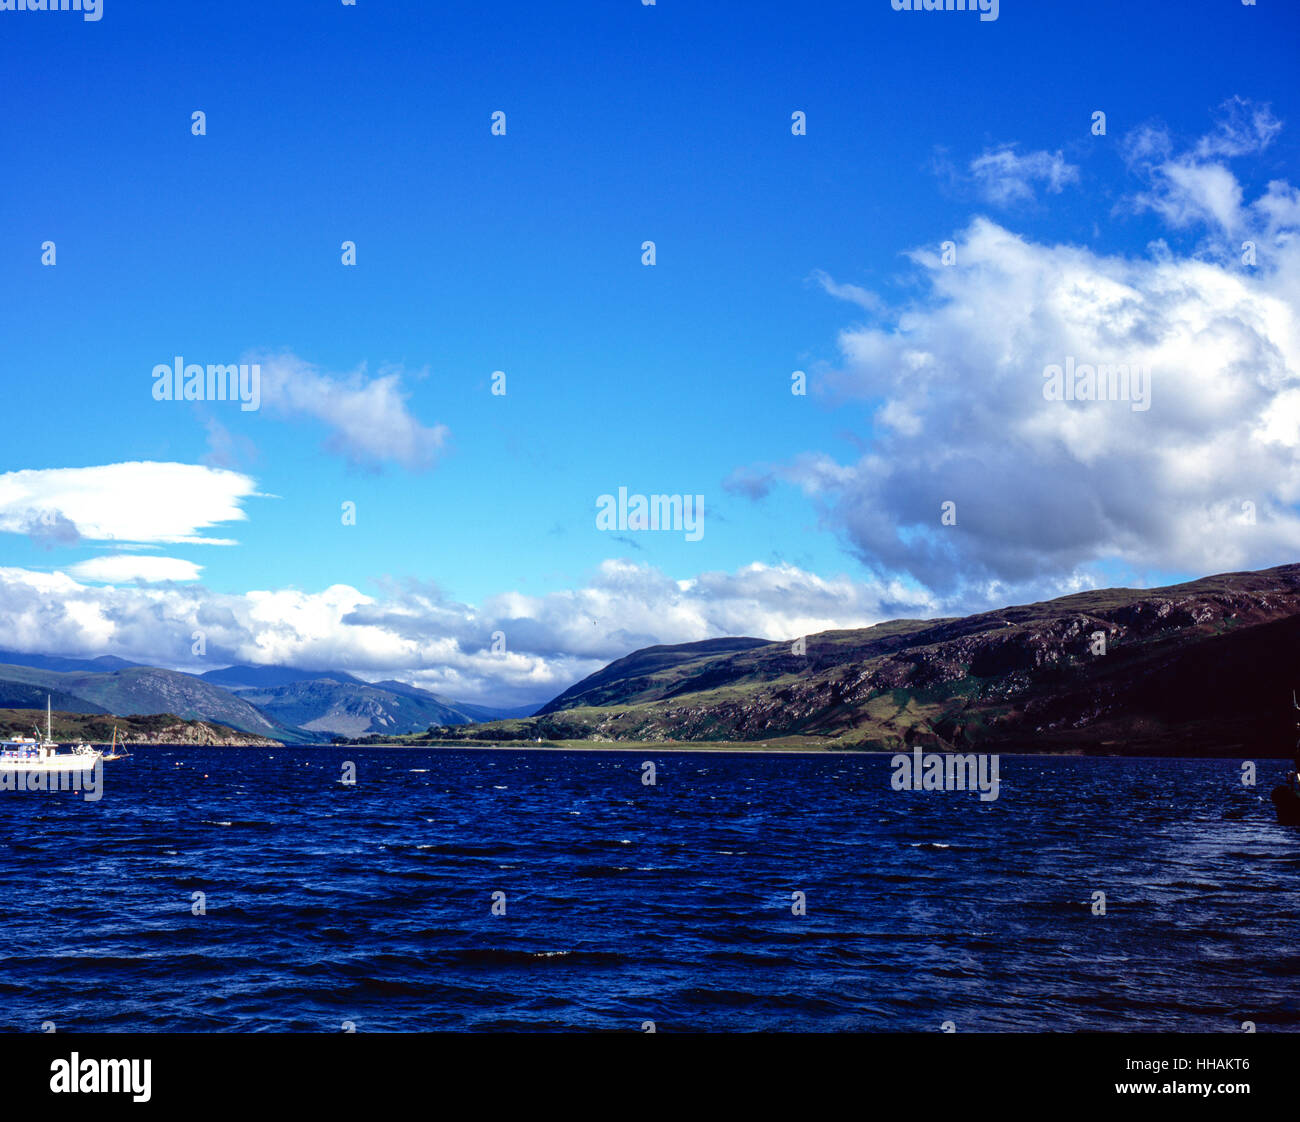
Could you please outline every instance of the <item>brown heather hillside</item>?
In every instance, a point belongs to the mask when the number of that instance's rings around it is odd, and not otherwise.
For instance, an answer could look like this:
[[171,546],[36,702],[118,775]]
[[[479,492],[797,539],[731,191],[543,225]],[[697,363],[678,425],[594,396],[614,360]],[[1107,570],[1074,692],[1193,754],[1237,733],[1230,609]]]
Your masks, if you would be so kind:
[[[1156,590],[1107,589],[955,619],[893,621],[865,629],[809,635],[804,656],[793,654],[790,643],[740,638],[644,649],[615,662],[558,696],[533,718],[430,731],[429,737],[446,740],[577,739],[604,741],[769,741],[782,738],[818,738],[837,747],[892,749],[911,745],[1010,752],[1063,751],[1122,754],[1289,755],[1296,738],[1290,690],[1300,687],[1300,566],[1289,565],[1263,571],[1226,574]],[[1096,632],[1106,634],[1106,654],[1093,655],[1091,645]]]

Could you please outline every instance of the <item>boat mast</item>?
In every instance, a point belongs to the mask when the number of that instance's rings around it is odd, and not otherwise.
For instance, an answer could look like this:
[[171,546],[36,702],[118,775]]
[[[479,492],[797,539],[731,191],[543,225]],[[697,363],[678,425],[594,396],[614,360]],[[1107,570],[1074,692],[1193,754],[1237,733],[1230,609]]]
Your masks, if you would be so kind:
[[52,742],[52,728],[51,705],[51,696],[47,693],[47,742]]

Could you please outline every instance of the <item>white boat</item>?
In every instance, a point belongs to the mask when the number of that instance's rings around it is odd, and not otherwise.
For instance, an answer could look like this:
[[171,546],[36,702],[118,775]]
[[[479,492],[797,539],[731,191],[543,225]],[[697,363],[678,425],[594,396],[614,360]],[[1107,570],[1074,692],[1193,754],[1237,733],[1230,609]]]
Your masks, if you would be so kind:
[[70,752],[59,752],[60,747],[52,738],[52,716],[50,699],[47,695],[47,728],[44,740],[21,737],[0,741],[0,771],[46,771],[50,772],[85,771],[95,766],[102,758],[103,754],[88,743],[77,743]]

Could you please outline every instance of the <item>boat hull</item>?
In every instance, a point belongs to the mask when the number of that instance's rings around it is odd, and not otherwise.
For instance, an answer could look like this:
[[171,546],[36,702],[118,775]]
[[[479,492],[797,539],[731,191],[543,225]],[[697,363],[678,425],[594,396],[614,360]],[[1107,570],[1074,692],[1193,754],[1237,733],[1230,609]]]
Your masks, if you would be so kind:
[[54,755],[42,758],[18,756],[0,757],[0,771],[45,772],[63,772],[86,771],[94,768],[101,761],[102,753]]

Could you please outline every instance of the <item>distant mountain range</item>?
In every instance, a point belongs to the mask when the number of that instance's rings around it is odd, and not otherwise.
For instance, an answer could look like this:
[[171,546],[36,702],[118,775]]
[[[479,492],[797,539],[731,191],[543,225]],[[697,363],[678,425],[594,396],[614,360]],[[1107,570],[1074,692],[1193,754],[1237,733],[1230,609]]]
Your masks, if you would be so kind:
[[78,671],[105,672],[140,665],[114,656],[101,656],[91,659],[85,659],[22,653],[0,648],[0,665],[16,665],[63,672]]
[[891,621],[870,628],[808,635],[802,645],[743,638],[647,648],[620,659],[561,694],[531,718],[439,730],[439,739],[658,741],[780,741],[842,747],[897,749],[915,746],[999,752],[1071,751],[1139,755],[1290,755],[1297,735],[1291,690],[1300,688],[1300,564],[1260,571],[1226,574],[1165,588],[1098,590],[961,618]]
[[237,665],[197,675],[145,666],[109,656],[92,659],[76,659],[0,650],[0,709],[45,709],[47,694],[54,708],[63,712],[128,716],[170,714],[187,721],[210,721],[257,736],[293,743],[319,742],[337,736],[352,737],[375,733],[398,734],[531,713],[534,708],[497,708],[456,704],[413,685],[396,681],[370,684],[345,672],[304,670],[287,667]]
[[289,741],[306,741],[309,735],[281,724],[230,692],[187,673],[136,665],[109,671],[60,671],[10,664],[0,666],[0,707],[15,708],[20,699],[31,701],[33,689],[38,703],[27,707],[44,709],[46,691],[58,695],[51,703],[67,712],[105,713],[123,716],[171,714],[184,720],[211,721],[260,736]]
[[311,671],[288,667],[234,665],[229,667],[208,671],[198,676],[203,680],[226,688],[261,688],[286,686],[301,682],[327,678],[337,681],[358,684],[365,684],[362,680],[342,671]]
[[433,694],[413,688],[402,692],[331,678],[322,678],[273,687],[241,687],[234,690],[236,696],[282,725],[313,734],[318,738],[339,735],[352,737],[374,732],[406,732],[437,725],[450,726],[470,723],[472,718],[437,699]]

